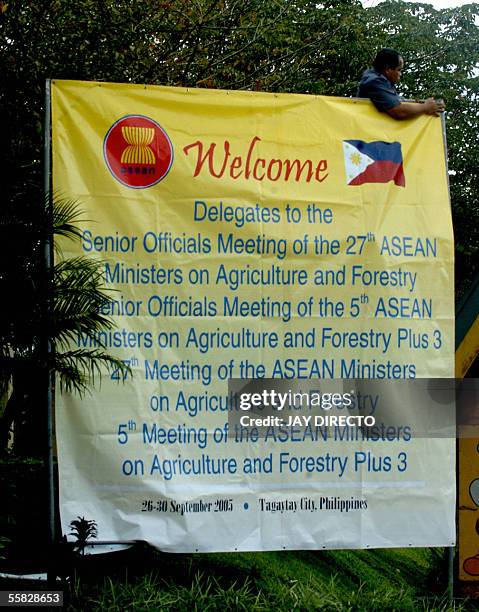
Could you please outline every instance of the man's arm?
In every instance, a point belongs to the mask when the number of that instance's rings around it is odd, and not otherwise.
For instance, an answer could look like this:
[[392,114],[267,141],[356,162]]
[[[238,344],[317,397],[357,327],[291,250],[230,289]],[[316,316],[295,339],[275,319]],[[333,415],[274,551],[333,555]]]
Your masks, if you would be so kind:
[[401,103],[398,105],[385,111],[388,115],[397,120],[409,119],[420,115],[425,114],[437,116],[446,109],[443,101],[432,98],[428,98],[424,103]]

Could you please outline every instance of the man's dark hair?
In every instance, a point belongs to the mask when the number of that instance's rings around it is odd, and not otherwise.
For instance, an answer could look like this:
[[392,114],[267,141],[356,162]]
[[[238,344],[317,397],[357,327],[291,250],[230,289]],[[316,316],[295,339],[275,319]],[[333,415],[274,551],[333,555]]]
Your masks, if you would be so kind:
[[377,72],[383,72],[387,68],[397,68],[399,64],[399,60],[401,56],[397,51],[389,48],[382,48],[377,54],[374,60],[373,65]]

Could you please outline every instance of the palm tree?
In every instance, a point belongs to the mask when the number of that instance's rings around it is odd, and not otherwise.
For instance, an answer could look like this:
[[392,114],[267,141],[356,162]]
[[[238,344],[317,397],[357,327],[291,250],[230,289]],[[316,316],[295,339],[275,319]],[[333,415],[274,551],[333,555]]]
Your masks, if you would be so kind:
[[92,520],[88,520],[83,517],[78,516],[76,520],[72,520],[70,523],[71,530],[69,534],[74,536],[77,539],[76,548],[79,553],[83,555],[85,554],[85,548],[89,540],[97,538],[98,530],[96,521]]
[[[7,450],[10,428],[15,421],[15,448],[23,446],[19,441],[26,434],[29,455],[35,449],[40,452],[43,445],[37,429],[43,418],[39,397],[47,366],[55,372],[60,389],[84,393],[101,374],[102,366],[118,368],[123,372],[129,369],[124,362],[108,354],[105,347],[98,343],[98,332],[113,328],[113,320],[101,314],[102,308],[110,299],[103,286],[102,273],[102,262],[80,257],[64,260],[59,249],[50,282],[41,261],[42,243],[48,233],[48,224],[46,218],[26,234],[30,244],[30,253],[25,248],[25,255],[3,263],[0,269],[0,293],[11,298],[2,304],[0,320],[0,401],[3,393],[4,407],[0,417],[0,453]],[[81,232],[77,225],[81,217],[81,209],[76,201],[54,199],[52,221],[54,237],[62,236],[72,240],[80,240]],[[78,333],[85,339],[95,338],[96,349],[74,347]],[[8,226],[2,226],[21,236],[22,227]],[[52,350],[46,355],[45,340],[49,340]],[[33,430],[37,443],[27,434]]]

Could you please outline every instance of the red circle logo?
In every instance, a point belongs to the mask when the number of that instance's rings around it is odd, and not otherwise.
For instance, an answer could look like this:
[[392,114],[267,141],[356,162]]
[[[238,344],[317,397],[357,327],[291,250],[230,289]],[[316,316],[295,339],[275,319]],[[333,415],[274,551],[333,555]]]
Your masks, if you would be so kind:
[[173,160],[173,148],[169,137],[157,122],[145,116],[139,115],[127,115],[113,124],[105,136],[103,149],[106,163],[111,173],[119,182],[128,187],[138,189],[150,187],[162,180],[169,173]]

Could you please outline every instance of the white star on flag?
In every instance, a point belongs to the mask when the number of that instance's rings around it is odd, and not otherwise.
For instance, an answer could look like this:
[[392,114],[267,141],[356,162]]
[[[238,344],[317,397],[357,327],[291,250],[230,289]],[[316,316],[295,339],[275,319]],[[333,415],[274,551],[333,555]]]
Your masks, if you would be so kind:
[[343,148],[347,183],[349,183],[365,171],[367,167],[376,162],[370,157],[362,153],[354,146],[347,142],[343,141]]

